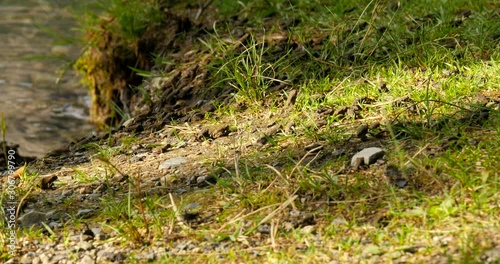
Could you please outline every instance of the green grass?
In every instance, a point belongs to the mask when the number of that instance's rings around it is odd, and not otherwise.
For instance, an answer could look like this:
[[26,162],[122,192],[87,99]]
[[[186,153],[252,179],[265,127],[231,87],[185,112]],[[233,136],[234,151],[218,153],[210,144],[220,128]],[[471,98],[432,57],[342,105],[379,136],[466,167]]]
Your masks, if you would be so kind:
[[99,0],[90,3],[83,7],[79,6],[75,7],[75,12],[79,13],[78,8],[82,8],[86,10],[86,15],[82,17],[87,20],[79,20],[82,30],[92,30],[93,26],[98,28],[102,14],[105,14],[111,21],[116,20],[117,23],[113,24],[110,30],[111,31],[119,35],[126,41],[133,42],[142,36],[148,27],[157,23],[163,19],[162,14],[159,8],[160,1],[153,0],[143,1],[135,1],[111,0],[107,1]]

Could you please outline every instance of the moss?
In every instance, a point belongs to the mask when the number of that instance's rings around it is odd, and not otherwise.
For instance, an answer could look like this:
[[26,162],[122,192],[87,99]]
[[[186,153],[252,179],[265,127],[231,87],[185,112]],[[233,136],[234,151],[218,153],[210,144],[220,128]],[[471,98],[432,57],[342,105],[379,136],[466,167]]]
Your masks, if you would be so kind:
[[[141,54],[137,54],[133,51],[131,46],[124,44],[120,36],[109,31],[104,27],[92,32],[88,32],[87,39],[96,45],[89,46],[75,64],[75,68],[83,75],[82,82],[88,87],[92,102],[92,106],[90,111],[91,121],[101,128],[106,125],[112,125],[119,121],[120,117],[116,115],[117,111],[116,107],[123,108],[126,103],[120,100],[120,94],[127,93],[127,84],[139,84],[141,78],[135,75],[127,66],[136,66],[140,60]],[[138,68],[144,69],[147,65],[143,62]]]
[[154,35],[149,33],[159,24],[155,22],[162,20],[158,1],[135,1],[116,0],[110,1],[109,6],[104,7],[107,17],[95,17],[95,15],[89,15],[85,22],[86,31],[84,40],[87,45],[82,55],[75,64],[75,69],[82,74],[82,83],[89,87],[92,105],[90,111],[90,119],[99,128],[117,125],[123,118],[123,114],[127,114],[131,93],[130,87],[141,84],[142,77],[134,73],[131,67],[142,70],[148,70],[152,63],[148,57],[157,48],[149,38]]

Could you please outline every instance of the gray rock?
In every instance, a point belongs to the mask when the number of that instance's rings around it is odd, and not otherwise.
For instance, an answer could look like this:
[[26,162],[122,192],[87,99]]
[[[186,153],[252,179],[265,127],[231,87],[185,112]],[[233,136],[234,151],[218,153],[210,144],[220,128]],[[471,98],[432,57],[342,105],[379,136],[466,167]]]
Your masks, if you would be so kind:
[[404,188],[407,184],[407,180],[402,176],[402,173],[399,168],[395,165],[391,164],[392,165],[388,165],[386,169],[385,174],[393,184],[400,188]]
[[238,38],[242,37],[245,33],[243,29],[239,27],[235,28],[231,31],[231,35],[232,34],[234,38]]
[[187,192],[187,190],[183,188],[179,188],[174,191],[174,192],[178,194],[182,194]]
[[95,185],[94,187],[92,186],[86,186],[84,187],[83,187],[78,190],[79,194],[88,194],[92,193],[93,189],[94,191]]
[[355,157],[357,158],[351,161],[351,166],[354,170],[358,170],[360,166],[364,163],[364,158],[362,157]]
[[57,252],[51,260],[51,263],[61,263],[61,261],[66,260],[68,257],[67,253],[59,252]]
[[345,155],[345,151],[343,150],[335,150],[333,151],[332,152],[332,156],[335,158],[341,157],[341,156]]
[[70,196],[74,193],[74,191],[70,189],[71,190],[67,190],[63,191],[61,196],[63,197],[67,197],[66,198]]
[[101,228],[91,228],[91,232],[92,231],[94,235],[94,239],[96,240],[100,240],[101,241],[107,239],[107,235],[103,232]]
[[78,243],[75,248],[77,252],[82,251],[87,251],[93,249],[92,243],[91,245],[90,243],[85,241],[82,241]]
[[47,217],[45,213],[40,212],[36,211],[32,211],[30,212],[25,214],[18,219],[22,227],[30,227],[36,225],[41,226],[41,223],[47,221]]
[[52,229],[54,229],[62,227],[62,224],[59,222],[57,221],[53,221],[49,223],[48,226]]
[[140,260],[142,261],[140,262],[152,262],[156,260],[158,258],[156,253],[152,251],[148,251],[150,252],[143,253],[137,256],[137,259]]
[[369,128],[367,124],[362,124],[362,125],[358,127],[356,133],[356,137],[363,139],[366,139],[366,136],[368,132]]
[[90,212],[91,213],[95,210],[91,209],[81,209],[76,213],[76,217],[81,217],[86,218],[90,216]]
[[183,157],[175,157],[177,158],[173,158],[163,161],[159,166],[159,168],[160,170],[165,169],[174,168],[178,167],[183,164],[187,162],[187,159]]
[[217,182],[215,181],[217,181],[215,177],[211,175],[203,175],[196,178],[196,180],[197,184],[212,183],[212,184]]
[[116,262],[122,262],[125,258],[125,257],[122,253],[118,252],[114,252],[110,251],[113,249],[106,249],[99,251],[97,254],[97,260],[103,262],[103,261]]
[[95,238],[94,239],[98,241],[102,241],[108,239],[108,235],[107,235],[103,233],[95,235]]
[[93,236],[85,234],[81,234],[81,238],[80,241],[89,241],[93,240],[95,236]]
[[56,244],[51,246],[47,245],[44,249],[45,251],[49,249],[53,249],[57,251],[65,251],[67,249],[65,244]]
[[72,235],[71,237],[70,235],[69,241],[79,241],[81,240],[81,236],[79,235]]
[[496,247],[485,251],[481,257],[481,260],[485,262],[483,263],[498,263],[499,260],[500,262],[500,247]]
[[94,235],[99,235],[103,233],[101,228],[90,228],[90,229]]
[[359,152],[354,155],[351,160],[351,166],[355,166],[358,158],[362,158],[363,160],[365,165],[369,165],[374,163],[386,153],[381,148],[373,147],[369,147],[371,148],[366,148]]
[[58,209],[46,212],[46,218],[52,220],[57,221],[61,222],[60,221],[65,219],[69,219],[69,214],[68,216],[67,211],[61,210],[56,210]]
[[97,253],[97,259],[103,261],[113,261],[113,260],[115,257],[115,253],[112,252],[105,249],[106,250],[102,250]]
[[391,165],[393,164],[389,165],[388,165],[385,172],[385,175],[391,179],[397,179],[402,177],[401,171],[399,169],[396,165]]
[[403,178],[398,178],[400,179],[396,179],[394,183],[397,187],[402,188],[404,188],[407,184],[407,180]]
[[269,224],[261,224],[263,225],[259,225],[257,229],[257,232],[264,234],[270,234],[271,230],[271,228]]
[[88,255],[85,255],[79,262],[79,263],[84,264],[94,264],[96,263],[94,259]]
[[42,253],[39,257],[42,263],[49,263],[50,260],[50,256],[44,253]]
[[34,258],[38,256],[39,255],[34,252],[27,252],[25,255],[25,257],[31,258],[35,259]]
[[145,159],[145,156],[141,155],[136,155],[134,156],[129,160],[133,163],[137,162],[142,161]]
[[192,242],[190,241],[186,241],[188,242],[183,242],[178,244],[175,246],[175,250],[177,250],[177,252],[181,252],[182,251],[187,250],[187,249],[190,245]]

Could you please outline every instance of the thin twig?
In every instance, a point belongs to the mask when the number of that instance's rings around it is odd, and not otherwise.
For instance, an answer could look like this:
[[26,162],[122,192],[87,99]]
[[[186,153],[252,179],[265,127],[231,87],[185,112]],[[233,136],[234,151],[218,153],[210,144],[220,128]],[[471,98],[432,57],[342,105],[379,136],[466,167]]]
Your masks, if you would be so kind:
[[264,210],[281,204],[280,203],[269,205],[268,205],[251,212],[245,215],[237,217],[243,213],[241,212],[234,218],[230,221],[221,226],[218,231],[219,232],[224,228],[229,225],[234,223],[247,217],[251,215],[253,215]]
[[323,146],[319,146],[315,148],[314,148],[309,151],[303,156],[300,161],[296,163],[296,164],[290,173],[289,176],[290,177],[298,167],[304,160],[307,157],[312,153],[318,150],[323,148]]
[[205,4],[201,5],[200,6],[200,7],[195,17],[195,21],[196,19],[197,21],[202,14],[208,7],[213,1],[214,0],[208,0]]
[[[284,177],[283,176],[277,169],[267,164],[265,164],[265,166],[274,171],[279,177],[280,178],[282,178],[288,185],[289,183],[289,181]],[[267,191],[276,181],[279,178],[277,177],[276,176],[266,189],[263,190],[263,193]]]
[[37,184],[32,184],[30,188],[27,193],[23,196],[19,202],[18,206],[16,210],[16,215],[15,219],[17,220],[19,215],[19,212],[22,207],[24,201],[31,192],[36,185]]
[[430,143],[427,143],[427,144],[414,154],[411,159],[409,159],[405,164],[406,167],[411,161],[412,163],[412,159],[413,159],[418,155],[430,145]]
[[257,226],[258,226],[266,222],[272,218],[280,211],[284,209],[295,200],[298,196],[299,195],[293,195],[283,203],[276,209],[263,219],[261,220]]

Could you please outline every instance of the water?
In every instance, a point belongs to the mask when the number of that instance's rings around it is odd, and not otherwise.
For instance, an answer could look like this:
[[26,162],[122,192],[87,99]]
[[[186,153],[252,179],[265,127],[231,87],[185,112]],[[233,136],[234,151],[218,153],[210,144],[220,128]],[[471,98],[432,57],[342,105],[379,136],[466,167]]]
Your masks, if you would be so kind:
[[[68,142],[89,134],[94,129],[86,120],[88,116],[88,99],[85,88],[79,84],[79,78],[71,71],[67,73],[56,83],[59,75],[55,71],[62,70],[69,60],[77,57],[81,48],[74,45],[60,45],[54,44],[55,37],[43,29],[48,28],[53,32],[69,36],[76,25],[68,8],[69,0],[33,0],[29,1],[11,0],[0,0],[0,112],[4,113],[7,129],[6,137],[9,144],[20,144],[19,151],[21,155],[32,156],[40,156]],[[56,55],[66,57],[66,59],[47,59]]]

